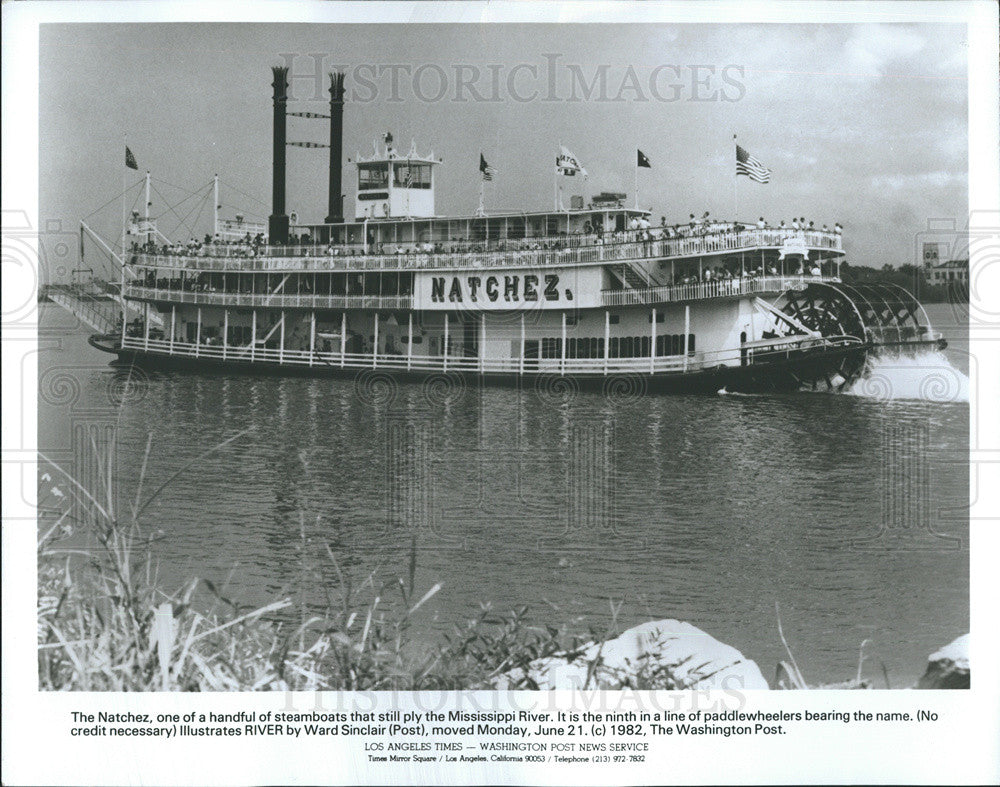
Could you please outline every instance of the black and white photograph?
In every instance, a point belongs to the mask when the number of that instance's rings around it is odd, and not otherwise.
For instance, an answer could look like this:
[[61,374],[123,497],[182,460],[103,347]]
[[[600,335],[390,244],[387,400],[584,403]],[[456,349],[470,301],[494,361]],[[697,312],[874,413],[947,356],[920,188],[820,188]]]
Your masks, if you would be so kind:
[[[15,113],[18,50],[4,34],[4,169],[18,166],[14,125],[28,127],[30,186],[4,178],[4,627],[23,655],[4,659],[4,694],[31,707],[24,724],[79,761],[73,771],[4,746],[12,783],[663,783],[666,763],[688,751],[672,782],[990,782],[998,772],[996,637],[985,632],[996,613],[994,470],[996,308],[989,264],[998,258],[996,23],[985,4],[793,4],[738,12],[730,4],[526,4],[421,3],[206,5],[202,12],[163,4],[27,4],[34,103]],[[778,753],[818,746],[814,770]],[[773,758],[748,770],[734,760],[764,750]],[[970,65],[984,38],[990,77]],[[26,22],[5,4],[5,28]],[[4,727],[19,724],[7,700]]]

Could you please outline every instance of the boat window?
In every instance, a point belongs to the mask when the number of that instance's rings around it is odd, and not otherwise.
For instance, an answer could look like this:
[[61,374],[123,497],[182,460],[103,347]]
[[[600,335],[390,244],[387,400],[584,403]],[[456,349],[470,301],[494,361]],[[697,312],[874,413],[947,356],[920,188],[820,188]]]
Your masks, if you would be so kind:
[[393,167],[393,181],[395,186],[403,188],[426,189],[431,189],[431,164],[416,164],[405,162],[396,162]]
[[359,189],[387,188],[388,182],[388,163],[383,163],[358,164],[359,185]]

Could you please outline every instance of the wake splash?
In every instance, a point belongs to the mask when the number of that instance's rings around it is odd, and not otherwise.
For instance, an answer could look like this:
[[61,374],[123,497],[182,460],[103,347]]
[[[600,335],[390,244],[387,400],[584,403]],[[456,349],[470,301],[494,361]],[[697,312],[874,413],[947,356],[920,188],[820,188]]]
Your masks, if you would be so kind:
[[866,373],[845,390],[843,394],[882,401],[922,401],[934,403],[968,403],[970,399],[970,382],[968,376],[953,366],[942,351],[930,350],[911,356],[870,356]]

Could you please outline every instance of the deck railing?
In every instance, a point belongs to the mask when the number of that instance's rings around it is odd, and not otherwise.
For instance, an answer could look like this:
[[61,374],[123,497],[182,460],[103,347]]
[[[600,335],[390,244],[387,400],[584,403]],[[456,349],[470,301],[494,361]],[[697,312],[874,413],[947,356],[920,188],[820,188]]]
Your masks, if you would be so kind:
[[810,283],[821,282],[837,283],[841,279],[831,276],[760,276],[756,277],[743,277],[677,285],[666,285],[656,287],[602,291],[603,306],[653,305],[651,304],[696,300],[770,292],[781,292],[787,290],[802,290]]
[[217,305],[229,307],[335,309],[355,308],[362,309],[412,309],[413,299],[411,295],[386,296],[362,295],[286,294],[282,293],[262,294],[211,291],[207,290],[178,290],[129,284],[125,288],[126,298],[133,299],[164,301],[205,305]]
[[686,355],[619,358],[548,358],[532,359],[510,358],[495,359],[475,357],[333,352],[269,348],[262,346],[227,346],[219,344],[204,344],[129,336],[124,339],[123,348],[166,355],[234,362],[272,364],[295,367],[362,369],[380,369],[402,371],[461,371],[518,375],[529,374],[584,375],[647,374],[692,371],[724,364],[753,363],[755,359],[822,345],[832,348],[859,341],[848,337],[826,340],[803,336],[793,336],[776,339],[769,347],[734,348],[716,352],[692,352]]
[[[648,259],[692,257],[765,248],[778,248],[792,238],[800,247],[841,250],[841,235],[829,232],[749,229],[689,237],[637,240],[632,232],[619,234],[624,237],[599,244],[594,243],[575,245],[563,239],[550,239],[551,244],[564,244],[567,248],[504,248],[447,252],[410,251],[396,254],[366,254],[355,248],[341,255],[331,256],[320,246],[261,246],[256,251],[233,245],[208,245],[197,251],[184,251],[173,254],[133,253],[129,263],[136,266],[184,269],[213,272],[266,271],[322,271],[355,270],[359,271],[536,267],[600,264]],[[507,241],[510,246],[524,241]]]
[[[126,298],[130,299],[231,307],[329,309],[409,309],[414,307],[412,295],[384,296],[367,295],[265,294],[222,292],[207,290],[179,290],[130,284],[125,289]],[[602,306],[615,307],[689,301],[762,293],[804,289],[809,283],[822,282],[838,283],[841,279],[831,276],[766,276],[715,280],[688,284],[602,291]]]

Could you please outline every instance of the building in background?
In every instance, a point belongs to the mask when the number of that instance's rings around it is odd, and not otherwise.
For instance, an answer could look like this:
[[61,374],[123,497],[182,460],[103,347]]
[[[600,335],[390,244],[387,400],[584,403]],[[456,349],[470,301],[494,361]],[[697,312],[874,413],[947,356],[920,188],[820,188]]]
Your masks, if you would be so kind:
[[[947,285],[958,283],[968,287],[969,279],[969,259],[952,260],[925,267],[925,274],[927,282],[934,285]],[[927,255],[926,247],[933,244],[925,244],[925,260]]]
[[940,264],[941,248],[944,244],[936,242],[923,242],[923,265],[926,270]]

